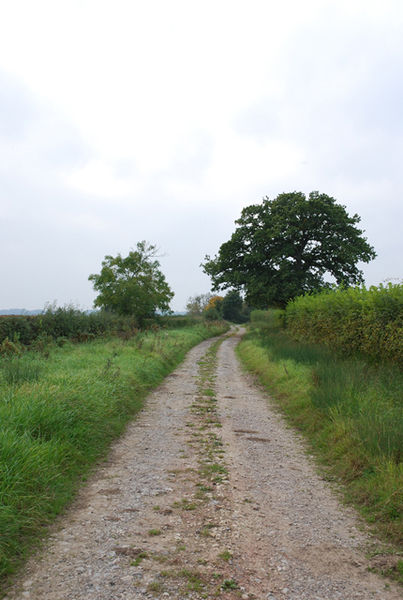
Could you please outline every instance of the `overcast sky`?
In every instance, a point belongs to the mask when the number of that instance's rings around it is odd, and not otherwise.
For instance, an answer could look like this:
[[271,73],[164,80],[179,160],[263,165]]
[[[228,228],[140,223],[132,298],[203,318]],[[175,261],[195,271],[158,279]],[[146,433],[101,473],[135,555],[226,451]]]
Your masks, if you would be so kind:
[[89,309],[95,296],[87,275],[98,272],[105,254],[125,254],[143,239],[160,246],[162,270],[175,293],[172,308],[182,311],[189,296],[210,290],[210,282],[198,266],[206,254],[215,254],[232,233],[242,208],[283,192],[317,190],[335,197],[351,213],[358,213],[368,241],[375,247],[379,258],[363,268],[367,284],[377,284],[386,279],[402,278],[403,156],[403,2],[399,0],[247,0],[0,0],[0,217],[1,223],[0,308],[42,308],[47,302],[70,303]]

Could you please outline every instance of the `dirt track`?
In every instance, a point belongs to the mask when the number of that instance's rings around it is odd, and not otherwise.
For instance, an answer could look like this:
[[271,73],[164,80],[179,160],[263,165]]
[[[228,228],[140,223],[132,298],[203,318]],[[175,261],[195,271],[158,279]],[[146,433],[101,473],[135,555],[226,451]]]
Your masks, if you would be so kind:
[[213,340],[204,342],[192,350],[183,364],[149,397],[144,410],[113,449],[108,460],[95,474],[67,515],[59,523],[41,557],[31,560],[22,579],[7,595],[8,599],[25,598],[36,600],[104,600],[158,598],[247,598],[279,600],[401,599],[400,590],[367,570],[367,562],[362,551],[367,539],[358,529],[353,513],[340,505],[330,487],[318,477],[299,440],[270,407],[265,397],[241,370],[233,353],[238,337],[232,336],[222,342],[215,360]]

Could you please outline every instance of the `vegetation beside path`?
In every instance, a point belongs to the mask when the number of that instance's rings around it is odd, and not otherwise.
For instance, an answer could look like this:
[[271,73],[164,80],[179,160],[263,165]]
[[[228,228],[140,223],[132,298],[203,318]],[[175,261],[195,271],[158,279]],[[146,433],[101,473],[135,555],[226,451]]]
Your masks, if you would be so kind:
[[140,332],[129,338],[98,339],[79,344],[65,342],[61,347],[54,344],[39,352],[25,351],[20,354],[4,355],[0,360],[0,419],[2,426],[0,435],[0,579],[12,573],[26,556],[30,548],[43,535],[44,529],[65,507],[96,461],[105,455],[112,440],[121,434],[126,424],[141,408],[145,395],[178,365],[190,348],[205,339],[222,333],[229,328],[225,323],[201,323],[194,326],[177,329]]
[[[392,561],[385,561],[385,571],[403,580],[403,543],[402,526],[403,504],[403,466],[402,462],[403,434],[403,413],[401,399],[403,374],[393,363],[372,363],[353,355],[348,357],[337,356],[330,348],[294,340],[288,332],[281,327],[281,311],[254,311],[251,329],[238,347],[238,353],[243,363],[270,392],[275,402],[291,423],[305,435],[314,453],[325,466],[328,479],[342,482],[346,500],[354,504],[386,542],[392,542],[397,550]],[[388,550],[375,548],[374,552],[395,552]]]

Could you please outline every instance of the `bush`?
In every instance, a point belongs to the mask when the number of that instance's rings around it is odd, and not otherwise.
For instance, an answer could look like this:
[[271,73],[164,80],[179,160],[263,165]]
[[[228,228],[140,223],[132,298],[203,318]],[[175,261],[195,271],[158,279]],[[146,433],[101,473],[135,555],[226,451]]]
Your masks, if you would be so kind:
[[209,321],[217,321],[222,320],[222,317],[220,313],[217,308],[213,307],[209,307],[204,311],[203,315],[204,319],[205,319]]

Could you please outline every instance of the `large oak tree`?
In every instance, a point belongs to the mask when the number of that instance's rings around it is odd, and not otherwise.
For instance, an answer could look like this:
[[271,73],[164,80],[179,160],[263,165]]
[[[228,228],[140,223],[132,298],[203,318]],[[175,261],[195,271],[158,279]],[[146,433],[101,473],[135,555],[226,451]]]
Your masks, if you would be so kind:
[[310,193],[308,198],[301,192],[282,193],[272,201],[267,197],[260,203],[243,208],[240,219],[236,221],[237,226],[230,240],[221,245],[217,257],[206,256],[202,268],[211,277],[214,290],[233,288],[243,290],[250,305],[258,308],[273,305],[283,306],[295,296],[320,289],[327,285],[325,277],[330,275],[337,284],[351,285],[363,282],[363,276],[357,265],[358,261],[369,262],[377,255],[363,235],[363,231],[355,226],[361,221],[358,215],[349,216],[344,206],[336,203],[336,199],[315,191]]

